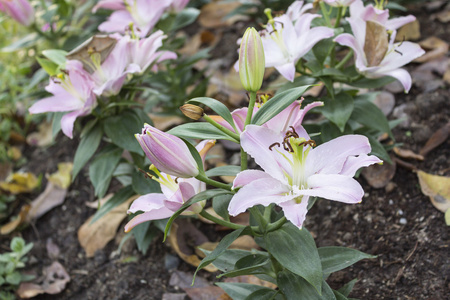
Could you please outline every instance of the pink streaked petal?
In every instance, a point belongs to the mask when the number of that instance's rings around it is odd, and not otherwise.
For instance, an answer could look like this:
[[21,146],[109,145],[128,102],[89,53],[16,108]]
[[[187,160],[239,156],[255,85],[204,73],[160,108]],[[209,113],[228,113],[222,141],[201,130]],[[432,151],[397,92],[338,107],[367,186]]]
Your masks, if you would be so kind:
[[83,108],[83,104],[80,100],[70,96],[67,92],[66,95],[53,96],[40,100],[34,104],[29,108],[29,113],[34,114],[48,112],[54,112],[69,111]]
[[273,178],[268,173],[258,170],[245,170],[237,174],[237,175],[233,182],[233,189],[244,186],[256,180],[266,178]]
[[132,17],[128,11],[124,10],[119,10],[114,12],[113,12],[107,20],[99,25],[98,30],[104,32],[116,32],[125,33],[127,29],[131,23],[135,23]]
[[335,38],[334,41],[344,46],[347,46],[354,50],[355,60],[356,69],[361,70],[367,65],[365,54],[362,47],[357,41],[354,36],[350,35],[351,34],[344,33]]
[[276,132],[268,128],[254,125],[248,125],[245,130],[241,135],[241,145],[244,150],[254,158],[256,163],[262,167],[264,171],[271,175],[271,176],[280,180],[284,180],[285,176],[284,173],[291,175],[292,171],[292,167],[287,160],[280,152],[285,150],[279,150],[276,146],[271,150],[268,148],[275,143],[282,143],[284,137],[284,133]]
[[278,44],[270,37],[268,32],[266,32],[264,36],[260,37],[263,45],[265,57],[265,64],[266,68],[269,67],[275,67],[275,66],[284,64],[288,62],[288,57],[285,57]]
[[296,61],[303,56],[309,51],[320,41],[324,39],[329,38],[334,36],[334,32],[331,28],[323,27],[315,27],[308,31],[299,38],[296,43],[296,49],[291,53],[294,53],[295,61]]
[[140,224],[148,221],[164,219],[168,218],[173,215],[174,212],[170,210],[165,207],[160,207],[162,208],[152,210],[138,215],[136,216],[128,222],[125,226],[125,232],[129,232],[131,229]]
[[416,20],[416,17],[412,15],[407,15],[409,16],[400,17],[391,19],[387,21],[385,25],[388,30],[395,30],[401,27],[406,24],[410,23]]
[[267,206],[272,203],[276,203],[276,204],[291,200],[296,196],[292,195],[289,195],[290,187],[273,178],[264,178],[262,179],[256,180],[248,184],[242,188],[235,194],[231,200],[228,208],[230,215],[235,216],[243,212],[247,209],[256,205],[260,205]]
[[304,34],[310,30],[312,20],[313,20],[321,15],[315,14],[305,13],[307,14],[302,15],[302,17],[298,19],[296,23],[295,22],[295,27],[294,29],[298,37]]
[[158,209],[165,206],[163,201],[166,199],[166,196],[162,194],[158,193],[150,193],[152,194],[148,194],[141,196],[135,200],[133,202],[127,212],[128,214],[133,213],[135,213],[141,211],[146,212]]
[[316,174],[309,177],[307,181],[308,189],[300,190],[298,194],[320,197],[330,200],[332,200],[350,204],[361,202],[364,192],[360,184],[354,179],[347,176],[336,174]]
[[125,9],[124,0],[102,0],[97,3],[92,10],[93,13],[95,13],[98,9],[103,8],[101,9],[116,10],[120,10]]
[[336,174],[340,172],[348,156],[366,154],[371,151],[371,147],[367,137],[360,135],[346,135],[334,139],[318,146],[310,151],[307,159],[305,169],[309,171],[309,175],[317,173],[328,174]]
[[289,62],[287,63],[279,66],[275,66],[275,67],[280,74],[288,80],[292,82],[294,80],[295,74],[295,66],[294,62]]
[[[248,109],[249,108],[245,107],[243,108],[237,109],[232,112],[232,117],[236,126],[238,133],[240,133],[244,130],[245,120],[247,115]],[[256,113],[257,109],[256,106],[252,114]],[[232,131],[234,132],[234,128]]]
[[387,71],[394,70],[405,65],[415,59],[423,55],[425,52],[418,44],[410,42],[404,42],[398,43],[393,45],[393,46],[380,64],[380,69],[379,67],[378,72],[382,73]]
[[324,104],[324,103],[320,101],[316,101],[306,105],[303,109],[301,109],[297,116],[294,120],[296,121],[291,124],[292,127],[296,128],[300,127],[304,117],[308,111],[316,107],[325,105]]
[[288,220],[300,229],[302,228],[302,225],[306,217],[309,197],[309,196],[304,195],[300,203],[298,203],[294,200],[287,201],[282,203],[278,204],[283,210],[284,214],[287,219]]
[[366,154],[362,154],[358,156],[357,157],[353,156],[348,157],[348,158],[344,164],[341,171],[340,170],[339,174],[347,176],[353,177],[358,169],[369,166],[373,164],[380,163],[382,163],[382,160],[375,156],[371,155],[370,156]]
[[381,10],[376,8],[372,5],[371,4],[367,6],[366,6],[364,11],[362,15],[360,17],[365,21],[374,21],[379,23],[383,25],[386,24],[387,21],[389,17],[389,12],[386,8],[386,10]]
[[409,92],[410,89],[412,85],[412,81],[411,76],[406,70],[400,68],[395,70],[384,72],[383,73],[379,72],[379,76],[380,75],[390,76],[395,78],[401,83],[404,88],[405,92]]
[[64,134],[70,138],[73,138],[73,131],[74,123],[77,117],[82,116],[86,114],[87,113],[82,110],[77,110],[64,115],[61,119],[61,129]]

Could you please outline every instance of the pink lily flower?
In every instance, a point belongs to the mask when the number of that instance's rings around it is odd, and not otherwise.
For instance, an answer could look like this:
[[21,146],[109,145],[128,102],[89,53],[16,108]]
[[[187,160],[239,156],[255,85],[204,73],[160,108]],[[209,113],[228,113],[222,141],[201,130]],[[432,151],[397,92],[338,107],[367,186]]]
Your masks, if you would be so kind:
[[195,177],[199,174],[198,166],[196,162],[185,143],[179,138],[170,134],[161,131],[147,124],[145,124],[141,134],[136,134],[135,136],[147,156],[152,163],[160,171],[176,177],[186,178]]
[[[128,38],[128,51],[129,63],[137,66],[139,70],[138,73],[144,72],[148,67],[154,63],[158,63],[168,59],[176,59],[177,57],[176,53],[169,51],[156,51],[161,47],[163,43],[162,41],[167,37],[160,29],[152,34],[148,38],[138,39],[132,39]],[[157,70],[157,65],[155,64],[152,69],[155,71]]]
[[350,18],[360,18],[366,21],[372,21],[377,22],[384,26],[388,30],[395,30],[408,23],[415,21],[417,19],[412,15],[407,16],[394,18],[389,20],[389,9],[382,9],[375,7],[371,4],[364,6],[363,0],[355,0],[350,6]]
[[26,0],[0,0],[0,11],[1,11],[7,14],[23,25],[28,26],[34,22],[35,18],[35,13],[33,8],[30,3]]
[[[390,76],[395,78],[401,82],[406,92],[410,90],[412,83],[410,74],[405,70],[400,68],[418,57],[422,56],[425,52],[419,45],[411,42],[394,43],[396,32],[392,32],[389,44],[387,41],[388,37],[387,28],[383,28],[382,24],[371,21],[366,21],[358,17],[347,18],[353,32],[353,36],[347,33],[342,34],[335,38],[336,42],[342,45],[347,46],[353,49],[355,54],[355,65],[357,70],[369,78],[377,78],[385,76]],[[381,44],[383,38],[387,46],[383,49],[370,46],[366,47],[366,43],[376,43]],[[374,37],[375,30],[382,31],[379,36]],[[375,29],[369,29],[371,35],[366,34],[368,25]]]
[[275,67],[280,73],[284,77],[290,81],[293,81],[295,76],[295,66],[298,60],[309,51],[318,42],[322,40],[334,36],[334,31],[330,28],[319,26],[321,27],[310,28],[312,20],[320,16],[320,15],[306,13],[300,15],[294,24],[290,16],[286,14],[270,20],[265,30],[260,32],[266,60],[266,67]]
[[256,125],[249,125],[241,136],[241,147],[254,158],[264,171],[256,170],[246,170],[238,174],[233,183],[233,188],[241,187],[231,200],[228,208],[230,215],[235,216],[256,205],[260,204],[265,206],[274,203],[282,208],[286,218],[299,228],[301,228],[306,216],[309,197],[320,197],[349,204],[361,202],[364,192],[360,184],[353,177],[358,169],[372,164],[381,162],[377,157],[366,155],[372,150],[366,137],[359,135],[348,135],[337,138],[314,148],[315,144],[309,137],[303,127],[292,128],[285,132],[280,132]]
[[73,128],[76,118],[82,116],[89,114],[97,106],[96,98],[93,92],[94,85],[90,76],[83,68],[81,62],[73,60],[66,62],[66,70],[58,77],[50,79],[50,83],[46,88],[47,91],[53,94],[53,96],[38,101],[29,108],[29,113],[59,112],[70,111],[70,113],[64,115],[61,120],[61,128],[64,134],[70,138],[73,138]]
[[[292,126],[296,128],[300,126],[306,113],[313,108],[318,106],[322,106],[324,102],[316,101],[307,105],[301,109],[301,105],[303,101],[303,97],[300,101],[295,101],[290,105],[270,120],[264,124],[262,126],[278,132],[285,132]],[[245,107],[234,110],[231,114],[234,121],[235,126],[238,131],[236,133],[241,134],[244,130],[244,125],[248,109],[249,108]],[[233,132],[235,132],[234,128],[220,116],[209,116],[216,122]],[[256,105],[254,108],[254,113],[256,113],[259,109]]]
[[[162,193],[153,193],[141,196],[133,202],[127,213],[135,213],[139,211],[145,212],[136,216],[126,224],[125,231],[128,232],[137,225],[147,221],[163,219],[170,217],[188,200],[195,195],[206,190],[206,184],[194,178],[179,178],[160,172],[154,167],[150,169],[158,174],[158,178],[153,177],[151,178],[160,183]],[[207,152],[216,142],[212,140],[207,140],[200,143],[196,147],[204,161]],[[205,205],[206,201],[200,201],[192,205],[181,214],[186,215],[190,215],[200,213]]]
[[155,0],[151,1],[147,0],[124,0],[120,1],[114,0],[102,0],[93,9],[94,13],[99,8],[111,9],[115,11],[110,16],[110,17],[98,27],[99,30],[105,32],[113,32],[124,33],[130,30],[130,24],[133,24],[133,30],[139,37],[144,37],[151,31],[162,15],[172,2],[172,0]]
[[292,22],[295,23],[306,11],[312,9],[314,4],[310,3],[304,4],[304,1],[294,1],[288,8],[286,13]]
[[352,4],[355,0],[322,0],[326,3],[331,6],[336,7],[346,7]]

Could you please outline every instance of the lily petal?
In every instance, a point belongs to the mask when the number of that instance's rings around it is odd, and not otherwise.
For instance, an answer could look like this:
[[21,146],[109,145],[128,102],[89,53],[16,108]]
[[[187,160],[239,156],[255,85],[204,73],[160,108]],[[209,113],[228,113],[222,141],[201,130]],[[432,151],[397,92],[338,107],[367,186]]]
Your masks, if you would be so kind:
[[153,210],[140,214],[136,216],[128,222],[125,226],[125,232],[129,232],[131,229],[140,224],[148,221],[155,220],[165,219],[173,215],[174,212],[165,207],[161,207],[161,208]]
[[267,178],[272,178],[268,173],[258,170],[245,170],[237,174],[237,175],[233,182],[233,189],[236,189],[237,187],[241,187],[246,185],[253,181],[260,179]]
[[353,177],[358,169],[369,166],[373,164],[380,163],[382,163],[382,159],[381,161],[377,156],[371,155],[362,154],[356,157],[354,156],[349,156],[339,174],[351,177]]
[[303,197],[300,203],[298,203],[294,200],[287,201],[282,203],[278,204],[283,210],[285,217],[296,226],[301,229],[306,216],[308,210],[307,209],[308,204],[309,196],[303,196]]

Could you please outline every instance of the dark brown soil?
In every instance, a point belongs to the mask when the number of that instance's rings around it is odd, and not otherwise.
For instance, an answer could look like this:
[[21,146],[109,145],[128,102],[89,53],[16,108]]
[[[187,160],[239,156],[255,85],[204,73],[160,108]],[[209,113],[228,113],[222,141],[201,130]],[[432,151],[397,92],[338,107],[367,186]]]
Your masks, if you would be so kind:
[[[427,196],[422,195],[416,174],[409,170],[398,166],[392,182],[394,188],[387,192],[383,189],[373,189],[360,177],[366,194],[361,204],[352,206],[330,201],[319,201],[308,214],[306,226],[315,236],[318,246],[346,246],[379,256],[375,259],[366,260],[331,276],[328,281],[335,289],[353,279],[359,278],[350,296],[361,299],[450,299],[449,294],[450,289],[449,232],[442,213],[432,206]],[[47,239],[51,238],[61,251],[58,261],[66,268],[71,277],[71,281],[63,292],[57,295],[41,295],[34,299],[161,299],[164,292],[182,292],[169,285],[170,272],[166,268],[165,260],[174,260],[173,251],[163,243],[161,235],[151,246],[147,254],[142,256],[136,249],[133,241],[125,243],[121,254],[115,254],[122,234],[102,250],[97,251],[93,258],[87,258],[77,239],[77,230],[94,211],[86,206],[85,202],[94,200],[93,189],[85,174],[81,174],[71,186],[64,204],[51,211],[21,233],[27,242],[33,242],[35,246],[31,252],[34,259],[33,267],[38,270],[52,262],[47,254],[46,245]],[[408,104],[409,127],[397,127],[394,132],[397,141],[405,144],[401,147],[418,152],[431,134],[448,122],[450,113],[449,104],[450,92],[447,86],[442,86],[426,93],[414,87],[408,95],[396,94],[396,106]],[[45,149],[28,149],[28,169],[36,173],[55,172],[57,163],[65,161],[72,161],[77,142],[60,135],[55,145]],[[423,162],[411,162],[420,169],[431,174],[449,175],[449,140],[428,154]],[[429,14],[416,6],[412,13],[419,17],[423,37],[434,35],[450,42],[450,25],[431,20]],[[178,268],[192,273],[195,269],[182,262]],[[199,276],[210,279],[210,275],[205,272]],[[6,239],[2,239],[2,247],[10,242]],[[137,258],[134,262],[129,257]]]

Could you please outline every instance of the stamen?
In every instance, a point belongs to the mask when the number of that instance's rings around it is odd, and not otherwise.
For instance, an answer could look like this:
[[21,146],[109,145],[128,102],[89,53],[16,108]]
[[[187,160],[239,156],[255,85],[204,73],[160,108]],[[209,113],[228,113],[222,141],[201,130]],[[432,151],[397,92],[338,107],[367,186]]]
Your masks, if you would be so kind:
[[276,142],[274,143],[269,146],[269,150],[273,151],[272,150],[272,148],[275,146],[280,147],[281,146],[280,143]]
[[397,53],[399,53],[402,57],[403,55],[404,54],[396,49],[393,50]]
[[300,146],[309,145],[311,147],[316,147],[316,142],[313,140],[309,140],[307,141],[302,142],[298,145]]
[[178,183],[178,178],[177,176],[174,180],[177,185]]

